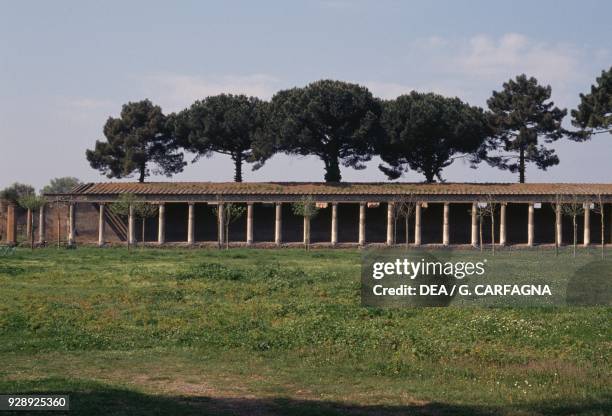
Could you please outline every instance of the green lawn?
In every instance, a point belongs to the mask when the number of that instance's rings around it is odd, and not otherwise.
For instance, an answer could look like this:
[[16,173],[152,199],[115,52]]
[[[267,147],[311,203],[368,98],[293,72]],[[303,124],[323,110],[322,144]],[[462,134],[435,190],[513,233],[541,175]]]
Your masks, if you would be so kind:
[[[60,250],[51,249],[23,250],[0,258],[0,393],[67,392],[71,395],[71,415],[233,414],[258,415],[420,414],[429,415],[504,414],[508,415],[573,414],[603,415],[612,413],[611,359],[612,343],[612,307],[502,308],[434,308],[368,309],[360,306],[360,253],[356,250],[233,250],[138,249],[128,253],[124,248]],[[497,261],[520,261],[537,271],[544,259],[563,269],[576,262],[567,251],[555,260],[553,251],[498,252]],[[597,249],[579,254],[579,259],[598,258]]]

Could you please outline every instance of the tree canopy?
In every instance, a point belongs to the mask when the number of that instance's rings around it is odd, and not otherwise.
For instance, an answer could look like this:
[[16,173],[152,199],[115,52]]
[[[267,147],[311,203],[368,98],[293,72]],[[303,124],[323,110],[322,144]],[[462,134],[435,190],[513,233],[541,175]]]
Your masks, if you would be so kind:
[[587,94],[580,94],[580,103],[577,109],[571,111],[573,125],[581,129],[578,136],[579,139],[586,139],[594,134],[606,132],[612,132],[612,67],[606,71],[602,71],[601,76],[596,79],[596,85],[591,85],[591,92]]
[[196,101],[190,108],[183,111],[174,118],[174,131],[178,141],[186,149],[200,156],[207,156],[212,152],[229,155],[234,163],[235,173],[234,178],[236,182],[242,182],[242,163],[252,158],[252,144],[256,136],[263,128],[264,107],[265,103],[258,98],[241,95],[222,94],[215,96],[208,97],[200,101]]
[[178,146],[172,137],[166,116],[162,112],[161,108],[148,100],[132,102],[123,105],[120,118],[109,117],[104,127],[105,141],[96,141],[94,150],[87,150],[86,155],[90,165],[110,178],[125,178],[137,173],[139,182],[144,182],[145,178],[151,174],[150,165],[154,163],[156,167],[153,173],[161,173],[169,176],[182,171],[185,164],[182,153],[178,152]]
[[321,80],[300,88],[295,88],[281,91],[273,96],[266,119],[267,133],[256,140],[254,144],[254,158],[260,162],[259,166],[276,152],[306,156],[313,155],[321,159],[325,167],[325,182],[337,182],[341,181],[340,164],[357,169],[365,168],[364,162],[371,159],[376,138],[383,132],[378,122],[382,111],[380,101],[375,99],[367,88],[360,85],[331,80]]
[[75,187],[81,184],[81,182],[78,178],[74,177],[60,177],[51,179],[50,183],[44,187],[41,191],[44,194],[50,194],[67,193],[71,191]]
[[378,151],[385,164],[378,167],[391,179],[395,179],[411,169],[423,174],[428,182],[433,182],[435,177],[442,181],[441,173],[443,169],[453,163],[456,154],[473,155],[472,162],[478,161],[476,154],[481,151],[484,143],[491,133],[484,110],[470,106],[457,98],[448,98],[432,93],[420,93],[412,91],[409,95],[403,95],[394,100],[386,101],[384,105],[382,124],[385,130],[385,138],[377,143]]
[[27,196],[35,196],[36,192],[34,188],[30,185],[29,185],[16,182],[11,185],[0,191],[0,199],[4,199],[13,203],[18,203],[20,199],[21,199]]
[[540,138],[547,144],[554,142],[564,136],[568,132],[560,125],[568,111],[554,106],[554,102],[550,101],[551,91],[551,86],[541,86],[535,78],[523,74],[504,83],[502,91],[494,91],[487,103],[492,114],[491,123],[495,130],[495,135],[488,145],[489,150],[498,150],[504,152],[493,156],[489,155],[486,159],[490,165],[515,173],[519,172],[519,183],[525,183],[525,172],[527,163],[533,163],[540,169],[544,170],[559,163],[559,159],[553,150],[540,143]]

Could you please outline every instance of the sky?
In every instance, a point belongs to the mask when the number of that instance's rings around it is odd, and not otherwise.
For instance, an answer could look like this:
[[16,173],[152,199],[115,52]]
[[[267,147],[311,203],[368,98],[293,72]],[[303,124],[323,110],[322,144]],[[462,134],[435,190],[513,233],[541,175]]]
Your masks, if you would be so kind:
[[[471,104],[485,107],[487,98],[506,81],[523,72],[552,87],[552,101],[569,111],[577,106],[580,92],[587,92],[601,71],[612,66],[612,1],[382,1],[313,0],[309,1],[90,1],[0,1],[0,188],[17,181],[43,187],[53,177],[75,176],[86,182],[110,180],[89,166],[84,153],[103,137],[102,128],[108,116],[118,117],[123,103],[149,98],[167,113],[183,110],[195,100],[221,93],[241,93],[269,99],[276,91],[327,78],[360,83],[382,98],[392,98],[414,90],[456,96]],[[526,174],[528,182],[610,182],[612,178],[612,135],[601,133],[585,144],[562,140],[553,144],[562,162],[543,172],[530,165]],[[321,181],[324,165],[317,158],[276,155],[259,170],[244,169],[245,181]],[[173,177],[153,176],[149,181],[232,181],[233,165],[225,155],[201,159]],[[448,182],[517,182],[517,175],[482,165],[475,171],[459,160],[442,172]],[[365,170],[342,168],[343,181],[386,181],[374,158]],[[411,171],[400,181],[423,181],[423,176]]]

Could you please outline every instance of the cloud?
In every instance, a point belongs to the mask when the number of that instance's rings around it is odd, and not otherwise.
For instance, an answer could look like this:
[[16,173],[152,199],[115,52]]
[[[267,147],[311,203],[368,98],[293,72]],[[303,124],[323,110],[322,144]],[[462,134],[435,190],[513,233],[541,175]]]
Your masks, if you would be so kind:
[[268,99],[279,89],[280,82],[277,78],[263,74],[256,74],[241,76],[229,75],[218,77],[206,77],[177,74],[157,74],[144,77],[141,81],[146,95],[163,107],[165,111],[178,111],[188,106],[196,100],[221,93],[242,94]]
[[421,85],[426,85],[434,80],[441,89],[456,92],[448,95],[458,95],[473,103],[483,104],[492,89],[500,89],[503,82],[522,73],[536,77],[542,85],[552,85],[554,100],[574,105],[576,88],[588,83],[594,76],[593,67],[604,65],[609,53],[607,49],[594,49],[587,46],[579,47],[573,44],[537,40],[520,33],[507,33],[500,36],[479,35],[463,38],[449,38],[434,36],[418,39],[410,43],[406,52],[407,62],[419,62],[420,65],[411,67],[420,78],[416,81]]
[[503,75],[524,73],[540,78],[550,83],[560,83],[572,81],[578,77],[579,72],[580,52],[571,46],[560,44],[551,44],[544,42],[537,42],[523,35],[515,33],[510,33],[502,36],[498,39],[483,35],[476,36],[469,39],[468,45],[457,58],[458,67],[465,73],[478,77],[496,78]]

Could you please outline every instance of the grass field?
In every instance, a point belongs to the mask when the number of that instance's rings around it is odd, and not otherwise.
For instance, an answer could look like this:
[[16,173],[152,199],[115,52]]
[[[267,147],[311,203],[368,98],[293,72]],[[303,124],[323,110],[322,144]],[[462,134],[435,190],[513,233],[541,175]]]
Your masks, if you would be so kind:
[[[612,415],[611,357],[612,347],[612,307],[499,308],[434,308],[368,309],[360,306],[360,253],[356,250],[218,250],[154,249],[139,250],[80,248],[73,250],[40,249],[33,252],[23,249],[0,258],[0,393],[70,392],[72,415],[239,414],[269,415],[409,414],[430,415],[575,415]],[[552,251],[499,252],[496,260],[511,262],[519,259],[535,270],[555,255]],[[553,262],[562,270],[576,261],[566,252]],[[596,249],[580,253],[580,258],[599,256]]]

